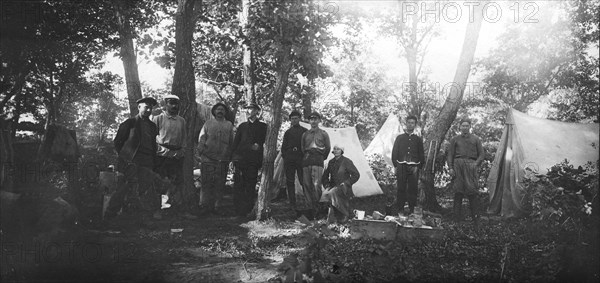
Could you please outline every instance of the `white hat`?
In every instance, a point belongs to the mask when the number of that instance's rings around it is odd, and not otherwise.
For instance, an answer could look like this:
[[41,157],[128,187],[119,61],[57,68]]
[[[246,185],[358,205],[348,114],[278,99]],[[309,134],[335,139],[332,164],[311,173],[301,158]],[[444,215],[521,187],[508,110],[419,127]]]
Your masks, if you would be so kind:
[[170,95],[166,95],[164,98],[165,101],[169,99],[172,99],[179,100],[179,97],[175,95],[169,94]]

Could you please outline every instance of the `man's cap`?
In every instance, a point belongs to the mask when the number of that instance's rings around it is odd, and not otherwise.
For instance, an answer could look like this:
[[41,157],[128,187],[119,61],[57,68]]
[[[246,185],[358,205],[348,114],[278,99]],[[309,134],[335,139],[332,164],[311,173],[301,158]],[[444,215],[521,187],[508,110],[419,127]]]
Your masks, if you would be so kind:
[[300,112],[298,110],[294,110],[289,114],[289,118],[296,117],[294,116],[300,117],[302,116]]
[[314,117],[321,119],[321,115],[317,112],[315,111],[311,113],[308,117],[310,119]]
[[225,110],[225,114],[226,116],[229,112],[229,109],[226,104],[225,104],[222,102],[217,102],[211,109],[211,111],[212,115],[216,117],[216,111],[217,107],[222,106],[223,106]]
[[260,111],[261,109],[261,108],[258,104],[254,103],[251,103],[246,106],[245,107],[246,109],[250,109],[252,108],[256,109]]
[[139,99],[135,102],[138,104],[143,103],[149,104],[151,106],[155,106],[159,103],[152,97],[145,97],[143,98]]
[[167,95],[164,98],[165,101],[170,100],[168,99],[180,100],[180,98],[178,96],[171,94]]

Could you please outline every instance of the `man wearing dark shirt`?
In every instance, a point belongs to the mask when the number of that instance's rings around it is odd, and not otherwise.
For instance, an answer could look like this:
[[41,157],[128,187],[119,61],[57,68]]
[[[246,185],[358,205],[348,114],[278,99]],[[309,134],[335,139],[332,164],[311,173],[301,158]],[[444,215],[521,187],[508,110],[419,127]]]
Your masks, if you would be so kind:
[[478,220],[479,199],[478,182],[479,178],[478,173],[478,168],[483,161],[485,154],[481,141],[478,137],[470,133],[471,121],[467,119],[463,119],[460,123],[460,128],[461,134],[450,140],[447,157],[447,162],[450,169],[450,174],[454,179],[453,187],[455,192],[454,199],[454,216],[457,221],[462,220],[462,202],[464,195],[468,198],[472,217],[474,221]]
[[258,116],[260,108],[257,104],[251,103],[247,108],[249,117],[247,121],[241,124],[238,128],[232,146],[233,154],[232,159],[235,165],[234,186],[234,204],[237,214],[241,216],[246,215],[252,211],[257,196],[256,187],[258,180],[258,172],[262,166],[264,145],[266,139],[267,125],[259,120]]
[[413,132],[417,122],[416,116],[408,116],[406,119],[406,128],[404,133],[396,137],[392,151],[392,161],[396,169],[397,183],[397,203],[399,211],[404,213],[404,205],[408,200],[410,214],[414,212],[414,208],[417,202],[418,185],[419,169],[424,165],[424,152],[422,139]]
[[151,176],[157,149],[156,142],[156,137],[158,133],[157,127],[149,118],[153,107],[157,105],[157,101],[153,98],[148,97],[137,100],[139,114],[134,117],[128,119],[119,126],[114,142],[115,149],[118,154],[118,160],[117,169],[119,174],[123,174],[125,178],[124,182],[120,181],[115,192],[111,198],[106,213],[105,217],[108,218],[114,217],[123,205],[124,200],[127,195],[137,200],[141,195],[144,202],[140,203],[147,212],[154,213],[155,218],[159,218],[158,213],[160,209],[160,195],[153,190],[152,180]]
[[302,160],[303,156],[301,146],[302,134],[308,130],[299,124],[301,116],[300,112],[294,109],[289,116],[291,127],[285,133],[283,139],[281,152],[284,160],[284,166],[288,199],[292,209],[296,210],[295,183],[296,175],[298,175],[298,179],[301,183],[303,179],[302,170]]

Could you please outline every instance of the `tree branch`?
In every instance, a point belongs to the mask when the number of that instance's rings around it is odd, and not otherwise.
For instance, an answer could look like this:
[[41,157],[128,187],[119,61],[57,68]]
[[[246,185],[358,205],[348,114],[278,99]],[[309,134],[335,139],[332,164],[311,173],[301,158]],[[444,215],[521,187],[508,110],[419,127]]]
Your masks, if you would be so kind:
[[238,88],[242,88],[244,86],[227,81],[216,81],[204,78],[200,78],[200,81],[211,84],[221,86],[225,86],[227,85]]

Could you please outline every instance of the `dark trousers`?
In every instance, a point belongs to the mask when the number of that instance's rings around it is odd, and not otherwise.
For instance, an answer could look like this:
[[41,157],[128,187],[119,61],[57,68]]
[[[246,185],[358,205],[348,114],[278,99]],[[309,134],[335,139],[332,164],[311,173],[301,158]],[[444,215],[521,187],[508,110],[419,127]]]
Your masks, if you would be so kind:
[[296,174],[298,175],[298,179],[302,185],[303,176],[302,161],[301,158],[296,160],[294,159],[284,159],[284,167],[286,179],[286,184],[288,199],[291,206],[295,208],[296,204],[295,185]]
[[455,219],[460,220],[462,219],[462,201],[465,196],[467,197],[469,201],[469,205],[471,216],[474,220],[475,219],[479,217],[479,202],[480,202],[478,194],[471,194],[465,195],[461,193],[455,193],[454,196],[454,202],[453,206],[454,210],[454,215]]
[[183,200],[182,194],[183,176],[183,158],[171,158],[167,157],[157,156],[155,160],[155,166],[154,171],[164,178],[169,178],[174,185],[175,186],[173,191],[165,192],[159,192],[162,194],[167,193],[169,197],[168,203],[172,205],[172,208],[176,208],[182,204]]
[[200,205],[201,209],[206,209],[210,211],[215,210],[221,200],[226,182],[228,165],[228,162],[205,162],[201,164],[201,180]]
[[414,212],[414,208],[417,203],[418,186],[418,182],[419,172],[418,165],[401,164],[396,168],[397,184],[397,203],[399,211],[403,213],[405,203],[408,201],[409,208],[411,213]]
[[251,212],[256,201],[257,196],[256,185],[258,181],[258,171],[260,167],[258,163],[249,163],[237,162],[233,165],[235,166],[234,183],[234,193],[233,200],[235,209],[237,214],[243,216]]
[[106,218],[115,217],[121,208],[128,209],[126,203],[136,209],[141,209],[147,212],[152,212],[160,209],[160,196],[154,191],[153,176],[153,157],[137,154],[132,162],[128,162],[119,157],[117,170],[123,175],[118,177],[117,189],[111,197],[106,212]]

